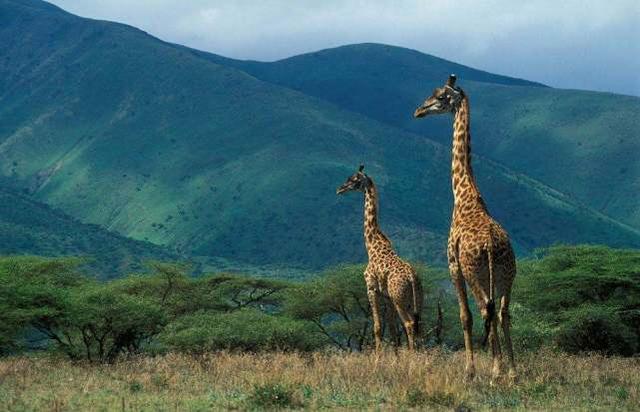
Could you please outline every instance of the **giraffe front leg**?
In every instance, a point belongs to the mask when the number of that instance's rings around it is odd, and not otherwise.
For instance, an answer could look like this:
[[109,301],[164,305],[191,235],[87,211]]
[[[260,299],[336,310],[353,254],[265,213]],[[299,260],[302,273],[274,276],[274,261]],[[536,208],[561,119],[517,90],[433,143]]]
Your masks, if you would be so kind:
[[463,330],[464,338],[466,359],[465,368],[465,379],[470,380],[475,376],[475,372],[472,337],[473,319],[469,309],[465,283],[462,275],[458,270],[458,266],[455,262],[450,264],[451,277],[455,287],[458,299],[460,310],[460,318]]
[[375,344],[375,348],[376,352],[380,352],[382,345],[382,328],[380,316],[380,305],[379,294],[377,290],[369,286],[367,291],[368,297],[370,303],[373,321],[373,327]]

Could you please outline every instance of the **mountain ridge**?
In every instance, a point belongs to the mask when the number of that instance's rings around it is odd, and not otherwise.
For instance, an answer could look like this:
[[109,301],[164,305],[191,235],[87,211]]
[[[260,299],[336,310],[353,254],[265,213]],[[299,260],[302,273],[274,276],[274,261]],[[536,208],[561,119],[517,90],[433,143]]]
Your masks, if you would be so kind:
[[169,43],[178,47],[186,48],[206,59],[225,65],[239,68],[250,73],[258,67],[268,65],[285,65],[291,62],[307,59],[322,58],[323,56],[345,52],[349,53],[354,51],[360,53],[373,51],[377,52],[384,52],[390,50],[403,52],[410,56],[416,56],[420,58],[427,58],[433,62],[444,66],[443,72],[458,73],[460,77],[469,77],[476,80],[481,79],[486,83],[505,84],[516,86],[551,87],[541,83],[520,78],[497,74],[461,64],[424,52],[406,47],[372,42],[364,42],[362,43],[354,43],[307,52],[272,61],[263,61],[247,59],[236,59],[227,57],[210,52],[190,48],[179,44]]
[[[625,185],[630,185],[636,193],[640,192],[640,166],[632,154],[640,148],[637,143],[640,136],[640,97],[610,93],[540,87],[531,87],[525,84],[513,85],[488,84],[468,76],[459,75],[459,82],[471,98],[473,147],[474,153],[495,160],[511,169],[528,175],[636,229],[640,229],[640,198],[629,195]],[[295,56],[284,62],[246,64],[244,69],[255,76],[327,100],[339,106],[446,145],[450,144],[450,120],[445,117],[416,121],[411,118],[412,111],[434,87],[440,86],[447,75],[446,69],[434,74],[424,70],[432,56],[412,53],[426,61],[413,62],[411,69],[396,73],[377,62],[357,56],[351,59],[335,54],[336,49],[327,49],[324,59],[309,63],[310,55]],[[617,164],[625,164],[621,183],[611,185],[609,178],[617,175]],[[595,167],[605,170],[583,177],[580,172]],[[388,79],[387,84],[375,83],[382,71]],[[619,135],[613,146],[605,137],[612,133]],[[522,148],[529,146],[527,156],[520,156]],[[281,74],[282,65],[294,66],[286,71]],[[229,63],[243,67],[242,61]],[[388,48],[398,54],[404,50]],[[564,159],[558,156],[564,149]]]
[[[393,123],[387,118],[359,112],[344,102],[269,82],[250,72],[209,60],[209,54],[159,40],[130,26],[76,17],[70,14],[25,16],[1,6],[15,2],[0,1],[0,34],[9,41],[0,46],[0,132],[0,173],[25,188],[31,188],[35,197],[86,222],[99,224],[124,235],[171,247],[181,254],[216,257],[255,264],[279,264],[317,269],[345,261],[361,261],[365,256],[361,238],[361,201],[354,196],[337,200],[334,188],[363,161],[381,189],[381,223],[405,257],[443,264],[451,204],[449,143]],[[618,246],[640,246],[638,232],[576,202],[571,196],[554,194],[551,187],[480,153],[473,158],[478,180],[492,213],[507,227],[521,253],[556,242],[600,242]],[[422,86],[395,111],[405,113],[414,105],[406,102],[425,92]],[[496,88],[555,90],[544,86],[490,85]],[[450,68],[443,66],[430,74],[435,79]],[[340,80],[340,71],[326,78]]]

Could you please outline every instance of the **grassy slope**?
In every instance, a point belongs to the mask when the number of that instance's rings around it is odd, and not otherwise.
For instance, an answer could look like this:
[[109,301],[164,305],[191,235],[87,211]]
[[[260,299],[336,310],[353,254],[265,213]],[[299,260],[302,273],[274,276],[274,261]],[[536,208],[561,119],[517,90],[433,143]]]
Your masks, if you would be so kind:
[[378,363],[371,354],[237,354],[219,353],[196,356],[174,355],[140,358],[109,365],[90,365],[46,358],[8,358],[0,361],[0,373],[4,380],[0,388],[0,402],[10,410],[103,410],[107,411],[218,410],[256,410],[284,408],[311,410],[495,410],[636,410],[640,399],[640,384],[637,371],[640,366],[639,358],[624,358],[592,356],[570,356],[549,351],[518,355],[520,382],[516,385],[489,386],[490,358],[485,352],[477,354],[478,378],[471,385],[463,382],[464,353],[432,350],[418,353],[383,353]]
[[469,93],[472,105],[473,148],[475,153],[492,158],[509,167],[547,184],[588,206],[640,230],[640,165],[636,154],[640,149],[640,98],[604,93],[546,88],[534,83],[489,74],[411,50],[375,44],[360,44],[310,53],[271,63],[243,62],[210,55],[210,59],[241,68],[258,77],[326,100],[345,108],[446,144],[450,144],[450,118],[446,116],[419,121],[411,119],[412,112],[434,87],[440,86],[449,73],[457,73],[462,87]]
[[155,245],[126,238],[109,232],[98,226],[83,224],[60,212],[26,197],[9,189],[0,187],[0,255],[27,254],[46,256],[58,256],[65,255],[82,256],[90,259],[89,264],[92,274],[106,278],[141,270],[146,259],[175,260],[178,256]]
[[[128,236],[170,246],[185,252],[259,264],[285,264],[317,268],[343,261],[360,261],[365,257],[361,239],[361,197],[336,198],[335,189],[363,160],[381,188],[381,224],[408,258],[442,263],[450,213],[449,148],[301,93],[259,80],[239,70],[210,62],[210,56],[167,44],[128,26],[78,18],[39,1],[0,0],[0,65],[0,171],[31,191],[34,196],[84,221],[99,224]],[[503,167],[481,159],[477,163],[479,182],[494,215],[505,223],[520,251],[555,242],[598,242],[618,246],[640,246],[639,233],[574,203],[570,198]]]

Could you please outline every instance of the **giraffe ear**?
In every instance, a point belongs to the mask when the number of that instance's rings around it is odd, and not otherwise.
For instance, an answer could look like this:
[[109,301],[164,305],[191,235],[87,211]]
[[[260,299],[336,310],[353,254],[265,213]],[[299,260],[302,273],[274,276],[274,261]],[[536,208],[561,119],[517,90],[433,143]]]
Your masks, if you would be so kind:
[[359,170],[357,171],[362,172],[364,169],[364,164],[362,164],[359,166]]
[[457,79],[455,74],[451,74],[448,79],[447,83],[447,87],[448,86],[453,88],[455,84],[456,80]]

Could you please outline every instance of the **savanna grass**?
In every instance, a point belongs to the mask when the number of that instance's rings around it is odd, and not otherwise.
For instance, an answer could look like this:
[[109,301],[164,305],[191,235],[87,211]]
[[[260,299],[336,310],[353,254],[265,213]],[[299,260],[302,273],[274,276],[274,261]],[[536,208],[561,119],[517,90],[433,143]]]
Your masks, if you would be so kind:
[[377,358],[371,354],[318,353],[306,354],[269,353],[256,354],[212,353],[195,356],[176,354],[128,359],[111,365],[78,363],[47,357],[20,357],[6,358],[0,361],[0,404],[9,411],[71,411],[78,410],[107,411],[168,411],[292,409],[425,410],[494,410],[515,409],[554,410],[636,410],[640,402],[640,359],[597,356],[573,356],[546,350],[520,355],[519,360],[519,382],[515,385],[493,386],[489,384],[490,359],[486,354],[478,353],[478,376],[474,382],[464,383],[463,376],[464,353],[429,350],[415,354],[386,352]]

